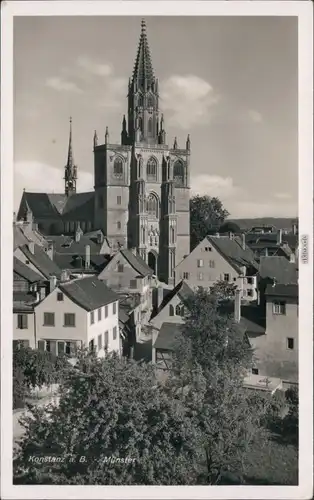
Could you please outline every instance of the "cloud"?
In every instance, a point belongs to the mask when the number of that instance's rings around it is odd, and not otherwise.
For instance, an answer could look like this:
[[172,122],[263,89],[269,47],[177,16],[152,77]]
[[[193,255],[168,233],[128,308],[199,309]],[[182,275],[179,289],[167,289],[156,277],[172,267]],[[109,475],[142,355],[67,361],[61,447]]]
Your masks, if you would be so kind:
[[233,218],[237,218],[248,217],[252,218],[257,217],[295,217],[298,212],[297,202],[285,203],[258,202],[250,201],[242,201],[238,200],[233,203],[230,203],[227,208]]
[[66,91],[64,92],[69,92],[82,93],[82,89],[75,83],[71,81],[65,79],[61,77],[51,77],[46,80],[45,85],[57,91],[61,92]]
[[212,197],[216,196],[222,199],[222,200],[230,198],[240,194],[242,188],[234,186],[232,177],[226,177],[214,176],[203,174],[191,178],[191,195],[198,194],[203,195],[207,194]]
[[177,75],[173,75],[161,83],[161,103],[163,110],[168,111],[169,120],[171,125],[179,127],[186,130],[194,125],[208,123],[211,117],[211,110],[218,100],[218,96],[214,91],[211,85],[206,81],[195,75],[187,75],[183,76]]
[[283,192],[279,192],[275,194],[275,198],[282,200],[286,200],[291,199],[291,194]]
[[261,113],[253,109],[249,109],[251,110],[248,110],[248,116],[252,122],[253,121],[255,123],[261,123],[263,119]]
[[[21,161],[14,164],[14,206],[16,210],[19,205],[24,188],[28,191],[51,193],[64,193],[64,181],[63,179],[64,173],[62,169],[58,169],[50,165],[34,161]],[[79,170],[78,191],[93,191],[93,174]]]
[[78,58],[77,63],[78,66],[88,72],[94,75],[101,76],[105,76],[103,77],[109,76],[113,74],[113,69],[110,64],[105,64],[93,61],[87,57],[83,56],[82,56]]

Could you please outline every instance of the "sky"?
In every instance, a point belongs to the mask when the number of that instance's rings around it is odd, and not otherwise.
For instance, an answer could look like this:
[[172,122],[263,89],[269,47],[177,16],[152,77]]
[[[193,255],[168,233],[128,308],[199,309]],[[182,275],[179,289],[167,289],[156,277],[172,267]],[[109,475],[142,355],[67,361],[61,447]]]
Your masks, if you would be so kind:
[[[171,147],[176,135],[179,147],[184,147],[188,132],[191,139],[191,193],[219,197],[232,217],[295,217],[297,213],[298,171],[298,69],[297,17],[196,16],[192,17],[146,17],[147,32],[155,75],[159,78],[160,108],[164,112],[167,141]],[[79,17],[48,16],[44,17],[14,17],[14,208],[18,208],[23,189],[41,192],[64,192],[63,170],[66,163],[69,131],[69,117],[72,116],[74,157],[78,168],[78,191],[93,190],[93,133],[97,130],[99,142],[104,141],[105,127],[109,127],[110,143],[120,143],[121,121],[127,105],[127,82],[132,73],[139,39],[141,19],[137,17]]]

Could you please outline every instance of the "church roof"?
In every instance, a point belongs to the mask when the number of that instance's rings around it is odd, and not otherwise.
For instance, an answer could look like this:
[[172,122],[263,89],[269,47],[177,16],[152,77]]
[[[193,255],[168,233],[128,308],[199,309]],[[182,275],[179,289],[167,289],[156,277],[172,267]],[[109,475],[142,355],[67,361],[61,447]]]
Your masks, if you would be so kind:
[[25,215],[26,207],[27,204],[33,215],[34,219],[51,219],[55,220],[59,218],[71,221],[70,220],[90,221],[93,217],[94,209],[94,192],[74,193],[70,196],[66,196],[65,194],[45,193],[34,193],[25,191],[23,194],[18,214],[18,219],[22,219]]
[[147,38],[146,29],[146,25],[144,20],[142,20],[141,27],[141,31],[139,44],[136,59],[134,68],[133,75],[132,83],[137,82],[139,87],[143,87],[145,80],[147,83],[147,88],[153,83],[154,79],[154,73],[152,64],[151,59],[150,51]]

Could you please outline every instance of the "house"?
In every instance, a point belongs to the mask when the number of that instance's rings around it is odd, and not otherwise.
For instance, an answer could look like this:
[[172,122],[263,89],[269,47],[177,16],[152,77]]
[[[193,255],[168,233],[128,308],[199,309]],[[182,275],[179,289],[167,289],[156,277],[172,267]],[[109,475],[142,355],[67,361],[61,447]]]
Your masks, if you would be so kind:
[[48,289],[48,283],[43,277],[15,257],[13,259],[13,344],[17,342],[22,342],[25,346],[35,348],[35,330],[34,305],[46,296]]
[[130,348],[134,346],[140,339],[142,329],[141,318],[141,298],[140,294],[119,294],[119,321],[125,343],[125,353],[126,355],[130,353]]
[[44,278],[49,280],[50,276],[56,276],[60,279],[62,270],[58,266],[50,257],[43,248],[35,243],[30,241],[28,244],[24,244],[18,247],[14,251],[14,256],[20,261],[26,265],[31,269],[36,272]]
[[53,289],[49,295],[35,306],[36,343],[39,349],[59,354],[64,352],[69,355],[74,355],[77,346],[89,346],[90,350],[95,350],[99,356],[104,356],[106,351],[120,351],[120,342],[118,312],[118,296],[101,281],[92,276],[68,281],[60,284]]
[[217,281],[223,280],[231,284],[236,284],[238,288],[242,290],[242,296],[249,301],[257,300],[257,273],[258,265],[254,259],[254,255],[250,248],[246,246],[244,234],[241,239],[232,235],[226,236],[217,235],[215,236],[208,236],[184,259],[175,267],[175,277],[176,283],[184,279],[189,286],[194,289],[201,287],[208,289]]
[[100,273],[97,278],[103,281],[118,294],[139,294],[141,307],[141,322],[144,323],[149,320],[152,309],[152,279],[153,271],[138,254],[129,249],[121,249],[115,254]]
[[259,262],[260,258],[264,256],[282,256],[289,260],[291,255],[297,252],[298,242],[297,236],[292,234],[283,234],[282,228],[276,232],[262,233],[254,232],[246,233],[245,238],[246,244],[251,248],[254,253],[255,259]]
[[109,260],[109,256],[106,258],[104,254],[100,254],[103,246],[102,244],[97,242],[83,234],[79,227],[78,227],[75,233],[74,237],[61,235],[62,236],[49,236],[47,238],[52,247],[53,259],[60,269],[67,270],[72,274],[77,276],[82,275],[98,274],[103,268]]
[[280,256],[273,256],[269,257],[261,257],[260,261],[258,285],[260,297],[260,302],[264,307],[265,303],[265,292],[268,285],[274,283],[274,281],[278,284],[284,285],[293,284],[298,284],[298,263],[294,261],[294,259],[287,260],[286,257]]

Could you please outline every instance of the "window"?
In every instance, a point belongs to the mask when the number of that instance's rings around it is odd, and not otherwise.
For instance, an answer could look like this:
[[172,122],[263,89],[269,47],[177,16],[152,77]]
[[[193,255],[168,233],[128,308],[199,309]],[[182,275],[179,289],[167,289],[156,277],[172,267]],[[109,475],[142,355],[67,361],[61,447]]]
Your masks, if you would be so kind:
[[117,269],[118,272],[121,273],[124,271],[124,265],[122,264],[118,264]]
[[44,326],[55,326],[55,314],[50,312],[44,312]]
[[170,244],[174,244],[175,242],[175,230],[173,226],[171,226],[170,229]]
[[137,103],[138,101],[138,106],[142,107],[143,105],[143,97],[144,96],[140,95],[138,97]]
[[197,267],[200,268],[204,266],[204,261],[202,259],[198,259],[197,262]]
[[63,293],[59,292],[57,294],[57,301],[62,301],[64,300],[64,296]]
[[98,310],[98,321],[101,321],[102,317],[102,310],[100,307]]
[[225,273],[224,276],[224,281],[229,282],[230,280],[230,275],[227,273]]
[[104,336],[104,348],[106,349],[108,348],[109,340],[109,332],[107,331],[105,331]]
[[254,282],[252,277],[248,277],[247,279],[247,283],[251,285],[254,283],[252,282]]
[[293,350],[294,348],[294,339],[292,338],[287,338],[287,347],[289,350]]
[[45,350],[50,353],[56,355],[57,353],[57,342],[52,340],[46,340],[45,343]]
[[73,342],[69,341],[65,343],[65,354],[69,356],[75,355],[77,346],[76,342]]
[[117,314],[116,313],[116,307],[117,305],[115,301],[113,304],[113,315]]
[[154,158],[152,157],[148,160],[146,169],[147,177],[147,181],[156,181],[157,179],[157,160]]
[[184,307],[182,305],[178,304],[176,307],[175,312],[177,317],[178,316],[182,316],[183,318],[184,314]]
[[113,340],[116,340],[117,336],[117,327],[114,327],[113,330]]
[[207,252],[212,251],[212,248],[210,247],[205,247],[205,251]]
[[98,350],[102,349],[102,335],[100,335],[102,334],[98,335]]
[[90,316],[90,323],[91,325],[94,324],[95,321],[94,316],[94,311],[91,311]]
[[65,342],[60,342],[62,341],[58,342],[57,343],[57,355],[60,355],[65,353]]
[[137,282],[134,278],[133,280],[130,280],[130,288],[132,289],[136,289],[137,287]]
[[25,260],[25,264],[30,264],[30,261],[29,260]]
[[118,178],[122,178],[123,172],[123,162],[121,158],[119,157],[117,157],[114,161],[114,166],[113,168],[114,176]]
[[117,223],[117,229],[120,230],[121,228],[121,223],[119,220]]
[[184,182],[184,168],[182,162],[179,160],[177,160],[174,165],[174,179],[176,186],[183,186]]
[[154,103],[154,100],[152,95],[149,95],[147,99],[147,106],[149,107],[153,107]]
[[253,297],[253,290],[249,290],[251,289],[247,290],[247,295],[251,297]]
[[174,308],[172,304],[170,304],[169,307],[169,316],[174,316]]
[[284,302],[273,302],[273,314],[278,315],[285,315],[286,313],[286,303]]
[[203,273],[198,273],[198,280],[201,281],[203,280]]
[[153,122],[152,118],[149,118],[148,123],[148,134],[151,135],[153,130]]
[[27,329],[28,327],[28,318],[26,314],[18,314],[17,319],[17,328],[20,329]]
[[92,339],[89,343],[89,350],[92,352],[95,350],[94,339]]
[[257,375],[259,374],[259,370],[256,368],[252,368],[252,374]]
[[67,327],[75,327],[75,314],[73,313],[65,313],[64,316],[64,326]]
[[147,202],[147,211],[150,216],[155,218],[159,218],[158,217],[159,209],[158,211],[159,205],[158,201],[157,196],[151,193],[148,197]]
[[189,279],[189,272],[183,272],[183,279]]
[[109,317],[108,316],[108,305],[106,305],[105,308],[105,318]]
[[121,205],[122,200],[121,197],[122,196],[117,196],[117,205]]
[[211,268],[215,268],[215,261],[214,260],[210,260],[209,263],[209,267]]

